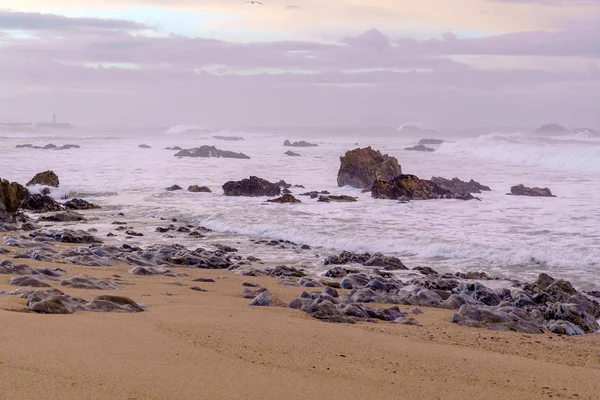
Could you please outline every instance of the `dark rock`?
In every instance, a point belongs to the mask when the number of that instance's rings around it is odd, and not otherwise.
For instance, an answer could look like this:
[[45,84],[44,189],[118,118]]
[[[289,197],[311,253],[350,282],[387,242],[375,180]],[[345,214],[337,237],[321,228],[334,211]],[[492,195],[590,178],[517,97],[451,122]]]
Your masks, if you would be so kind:
[[236,153],[236,152],[220,150],[213,146],[205,146],[189,149],[182,150],[175,154],[176,157],[206,157],[225,158],[246,159],[250,159],[250,157],[242,153]]
[[40,217],[38,221],[57,222],[75,222],[86,221],[85,217],[81,214],[73,211],[62,211],[53,214]]
[[458,194],[442,188],[431,181],[420,179],[413,175],[399,175],[388,181],[379,180],[374,183],[372,187],[372,197],[378,199],[389,199],[396,200],[404,196],[411,200],[448,199],[454,199],[467,200],[476,199],[471,194],[465,193]]
[[173,185],[164,189],[167,191],[176,191],[183,190],[181,189],[183,188],[178,185]]
[[22,209],[39,213],[54,212],[63,210],[63,206],[57,202],[51,197],[46,195],[38,194],[31,194],[29,193],[26,197],[21,207]]
[[268,201],[266,202],[273,203],[301,203],[301,201],[297,199],[291,194],[284,194],[284,195],[275,199],[266,200]]
[[57,175],[52,171],[48,170],[37,174],[25,185],[27,186],[40,185],[54,187],[59,187],[59,179]]
[[548,134],[552,135],[563,134],[567,132],[568,130],[564,127],[560,125],[553,123],[549,123],[551,124],[547,124],[543,125],[536,129],[534,133],[547,135]]
[[546,329],[553,333],[563,335],[572,336],[581,335],[585,334],[584,330],[579,326],[571,322],[562,320],[550,320],[546,325]]
[[293,152],[294,151],[288,150],[290,151],[286,151],[284,154],[288,156],[297,157],[301,156],[301,154]]
[[278,196],[282,193],[280,187],[277,185],[252,175],[249,179],[244,179],[240,181],[229,181],[223,185],[223,189],[226,196],[266,196],[271,197]]
[[342,195],[338,196],[334,195],[320,195],[318,199],[319,202],[354,202],[358,201],[358,198],[346,195]]
[[226,141],[241,141],[246,140],[242,137],[232,136],[220,136],[216,135],[218,136],[213,136],[214,139]]
[[519,185],[511,187],[511,191],[510,195],[519,196],[547,197],[557,197],[552,194],[549,188],[545,188],[533,187],[534,188],[527,187],[520,183]]
[[289,140],[285,140],[283,145],[285,146],[292,147],[318,147],[318,144],[315,144],[304,141],[290,142]]
[[177,151],[184,150],[179,146],[175,146],[173,147],[166,147],[165,150],[168,150]]
[[25,201],[28,195],[28,190],[18,183],[0,179],[0,214],[6,213],[11,214],[16,213]]
[[124,233],[127,235],[134,237],[141,237],[145,235],[143,233],[139,233],[132,230],[128,230]]
[[215,280],[211,278],[197,278],[192,280],[194,282],[212,283],[215,283]]
[[207,291],[197,286],[192,286],[190,289],[196,291],[205,292]]
[[442,188],[450,191],[454,193],[480,193],[483,191],[490,191],[491,189],[487,186],[481,184],[477,182],[472,179],[468,182],[463,181],[455,177],[450,180],[442,177],[432,177],[431,181],[436,184]]
[[421,144],[420,144],[415,146],[406,148],[403,150],[413,151],[432,152],[433,152],[436,150],[434,149]]
[[573,302],[575,303],[557,303],[549,305],[543,316],[548,320],[561,320],[573,323],[581,328],[585,332],[595,332],[600,330],[600,326],[597,321],[598,316],[593,315],[587,307],[583,304]]
[[438,272],[429,267],[416,267],[412,269],[418,271],[424,275],[429,275],[438,276],[439,274]]
[[149,145],[145,144],[141,144],[137,146],[140,148],[147,149],[153,148]]
[[84,200],[76,198],[74,198],[64,203],[64,205],[67,209],[74,210],[81,210],[100,209],[101,207],[95,204],[90,203]]
[[522,309],[513,307],[495,307],[473,306],[464,303],[460,308],[452,317],[452,322],[456,323],[462,326],[478,327],[480,328],[485,327],[492,330],[513,331],[532,334],[540,334],[544,331],[541,323],[534,318],[526,311]]
[[359,188],[366,188],[371,187],[376,180],[390,180],[394,177],[402,174],[401,168],[396,158],[387,155],[382,155],[381,152],[373,150],[370,146],[366,148],[357,149],[346,152],[344,156],[340,157],[340,167],[337,178],[338,186],[351,186]]
[[188,191],[190,192],[199,193],[212,193],[211,189],[206,186],[192,185],[188,187]]
[[441,144],[445,142],[444,140],[436,139],[421,139],[418,143],[418,144],[423,145],[436,145]]

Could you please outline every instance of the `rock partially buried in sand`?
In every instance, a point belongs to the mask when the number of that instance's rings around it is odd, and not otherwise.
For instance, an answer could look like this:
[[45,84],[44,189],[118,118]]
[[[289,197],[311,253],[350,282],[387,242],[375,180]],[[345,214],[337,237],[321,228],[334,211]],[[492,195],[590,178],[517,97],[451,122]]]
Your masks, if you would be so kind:
[[46,287],[50,287],[50,285],[46,283],[41,281],[36,278],[28,276],[18,276],[20,277],[15,277],[10,280],[10,284],[13,285],[25,287],[39,287],[37,288]]
[[236,152],[220,150],[213,146],[202,146],[197,148],[187,149],[182,150],[175,154],[176,157],[208,157],[223,158],[246,159],[250,159],[250,157],[242,153],[236,153]]
[[212,190],[206,186],[192,185],[188,187],[188,191],[190,192],[197,193],[212,193]]
[[489,307],[473,306],[465,304],[460,307],[458,312],[453,315],[452,322],[462,326],[479,327],[485,327],[492,330],[511,331],[534,334],[542,334],[544,331],[542,324],[537,320],[526,310],[510,306],[500,307]]
[[339,187],[346,186],[350,186],[360,188],[369,188],[377,180],[389,180],[398,175],[402,174],[401,168],[396,158],[386,155],[374,150],[370,147],[347,151],[344,156],[340,157],[340,168],[338,172],[337,182]]
[[388,199],[397,200],[404,197],[410,200],[450,199],[469,200],[477,199],[468,193],[454,193],[449,190],[443,188],[431,181],[421,179],[413,175],[399,175],[389,181],[378,180],[373,184],[371,193],[373,198],[380,199]]
[[71,297],[57,289],[52,289],[45,291],[38,291],[34,292],[28,296],[28,305],[31,311],[47,314],[71,314],[77,311],[106,312],[116,312],[127,313],[142,312],[144,307],[130,299],[125,297],[108,295],[98,296],[89,302],[83,299]]
[[53,187],[57,188],[59,185],[59,178],[53,171],[49,170],[37,174],[25,185],[27,186],[40,185]]
[[266,290],[261,293],[248,304],[251,306],[267,306],[282,307],[286,307],[286,304],[277,297],[272,294],[267,290]]
[[230,181],[226,183],[222,187],[226,196],[249,196],[253,197],[258,196],[263,196],[272,197],[281,195],[281,190],[280,186],[252,175],[249,179],[244,179],[240,181]]
[[450,180],[442,177],[432,177],[431,181],[441,187],[454,193],[480,193],[483,191],[491,191],[490,187],[481,184],[477,182],[472,179],[468,182],[463,181],[455,177]]
[[515,186],[511,187],[511,193],[508,195],[521,196],[544,197],[557,197],[552,194],[550,188],[544,188],[534,187],[532,188],[524,186],[523,183]]
[[117,290],[121,288],[119,284],[111,280],[107,279],[101,279],[85,275],[81,276],[75,276],[71,278],[61,281],[60,284],[62,286],[68,286],[73,288],[82,289],[105,290]]
[[18,211],[28,196],[28,190],[18,183],[0,179],[0,213],[7,213],[12,214]]
[[272,203],[292,203],[290,204],[297,203],[301,203],[301,201],[297,199],[291,194],[285,194],[279,198],[267,200],[267,202]]

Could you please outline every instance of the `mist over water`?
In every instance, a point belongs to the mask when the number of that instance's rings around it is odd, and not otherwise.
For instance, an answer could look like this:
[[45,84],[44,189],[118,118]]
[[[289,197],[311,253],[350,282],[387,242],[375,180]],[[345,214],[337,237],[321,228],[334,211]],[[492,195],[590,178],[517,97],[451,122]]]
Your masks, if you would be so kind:
[[[377,252],[399,255],[407,267],[430,266],[439,270],[484,270],[496,275],[529,279],[542,271],[570,280],[582,287],[597,288],[600,283],[600,235],[596,227],[600,218],[600,186],[600,140],[586,135],[568,135],[543,137],[527,134],[437,135],[448,142],[436,147],[433,153],[403,151],[424,136],[407,136],[392,130],[300,130],[261,133],[229,130],[225,132],[185,134],[174,128],[169,135],[162,129],[89,129],[47,134],[0,132],[0,177],[25,183],[37,172],[52,169],[60,176],[61,188],[54,195],[75,195],[103,205],[107,210],[120,209],[132,220],[153,217],[177,217],[221,232],[244,236],[284,239],[313,246],[321,254],[343,250]],[[492,191],[478,195],[483,201],[430,200],[401,204],[395,201],[375,200],[358,189],[337,187],[336,179],[340,156],[348,150],[368,145],[398,158],[404,172],[427,179],[437,176],[473,179],[491,187]],[[225,197],[220,187],[227,181],[246,178],[251,175],[274,181],[283,179],[292,184],[304,185],[306,189],[292,188],[294,194],[315,190],[328,190],[334,194],[347,194],[360,197],[357,203],[327,204],[299,196],[303,203],[296,205],[264,204],[265,198]],[[206,158],[177,158],[166,146],[195,147],[212,144],[220,149],[242,152],[250,156],[250,160]],[[530,186],[549,187],[557,198],[537,198],[506,196],[512,186],[521,183]],[[293,149],[302,157],[288,157],[282,144],[285,139],[317,141],[319,147]],[[62,151],[26,149],[16,149],[15,145],[25,143],[37,145],[74,143],[82,148]],[[214,193],[167,192],[163,189],[174,184],[186,187],[193,184],[210,186]],[[212,135],[232,135],[245,137],[243,142],[213,140]],[[197,240],[187,239],[184,245],[198,245]],[[150,145],[151,149],[137,148],[142,143]]]

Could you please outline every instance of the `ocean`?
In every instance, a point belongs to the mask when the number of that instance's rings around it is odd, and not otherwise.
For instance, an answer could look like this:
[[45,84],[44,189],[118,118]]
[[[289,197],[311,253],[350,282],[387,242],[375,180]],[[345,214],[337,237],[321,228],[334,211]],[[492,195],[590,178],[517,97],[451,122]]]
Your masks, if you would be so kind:
[[[213,229],[216,233],[210,240],[242,246],[255,246],[249,239],[282,239],[312,246],[314,254],[311,258],[262,246],[260,258],[324,272],[323,256],[345,250],[360,252],[379,252],[400,257],[408,267],[428,266],[440,271],[484,271],[494,276],[532,280],[541,272],[572,281],[579,289],[600,289],[600,184],[600,139],[584,134],[540,137],[529,133],[461,135],[440,134],[436,138],[447,140],[432,153],[405,151],[405,147],[415,145],[424,135],[405,135],[391,130],[311,131],[248,132],[238,131],[185,133],[176,128],[165,134],[166,129],[76,129],[57,133],[26,133],[0,132],[0,177],[25,184],[37,172],[52,169],[58,174],[62,185],[52,196],[75,196],[104,206],[82,229],[96,228],[101,236],[115,228],[110,225],[121,211],[130,225],[146,236],[132,239],[117,236],[106,241],[146,244],[175,242],[192,247],[203,246],[203,239],[180,237],[172,238],[153,231],[158,218],[172,218]],[[369,145],[398,159],[404,172],[428,179],[434,176],[475,180],[491,187],[492,191],[476,195],[482,201],[439,200],[415,201],[404,204],[395,201],[374,199],[359,189],[336,187],[339,158],[348,150]],[[226,181],[246,178],[251,175],[274,181],[283,180],[306,188],[292,188],[293,194],[316,190],[359,197],[357,203],[321,203],[299,195],[302,204],[266,204],[264,198],[224,197],[221,187]],[[251,160],[215,158],[176,158],[167,146],[196,147],[211,144],[220,149],[246,153]],[[522,183],[528,186],[549,187],[557,198],[542,198],[507,196],[511,186]],[[72,143],[82,148],[61,151],[14,148],[26,142],[36,145]],[[174,184],[186,188],[193,184],[210,186],[214,193],[167,192],[163,189]],[[309,148],[291,148],[282,146],[285,139],[314,141],[320,146]],[[242,136],[244,141],[214,140],[213,135]],[[288,157],[283,152],[290,150],[300,153],[302,157]],[[151,149],[137,148],[141,144],[149,144]]]

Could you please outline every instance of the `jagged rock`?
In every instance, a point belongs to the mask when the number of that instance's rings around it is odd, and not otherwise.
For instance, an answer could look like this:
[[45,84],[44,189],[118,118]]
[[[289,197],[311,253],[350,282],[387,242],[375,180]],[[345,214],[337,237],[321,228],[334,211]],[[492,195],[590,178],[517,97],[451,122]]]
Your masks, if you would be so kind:
[[67,209],[74,210],[81,210],[100,209],[101,207],[97,205],[78,198],[74,198],[64,203],[64,205]]
[[432,152],[436,151],[435,150],[435,149],[428,147],[422,144],[420,144],[415,146],[406,148],[403,150],[413,151]]
[[183,188],[178,185],[173,185],[164,189],[167,191],[176,191],[183,190],[181,189]]
[[242,153],[236,153],[236,152],[220,150],[213,146],[205,146],[189,149],[182,150],[175,154],[176,157],[208,157],[225,158],[246,159],[250,159],[250,157]]
[[315,144],[304,141],[290,142],[289,140],[285,140],[283,145],[285,146],[292,147],[318,147],[318,144]]
[[29,193],[26,197],[21,207],[22,209],[39,213],[54,212],[63,210],[63,206],[51,197],[46,195],[38,194],[33,194]]
[[372,187],[372,197],[378,199],[389,199],[396,200],[404,196],[411,200],[448,199],[471,200],[476,198],[468,193],[454,193],[437,185],[431,181],[427,180],[423,180],[413,175],[398,175],[389,181],[377,180]]
[[138,145],[138,147],[144,149],[148,149],[153,148],[149,145],[145,144],[142,144]]
[[288,150],[290,151],[286,151],[284,154],[288,156],[297,157],[301,156],[301,154],[293,152],[294,151]]
[[144,276],[161,275],[174,277],[179,276],[185,276],[185,274],[180,275],[173,273],[173,271],[167,268],[163,267],[155,268],[151,267],[137,266],[128,271],[133,275]]
[[552,194],[550,188],[546,188],[532,187],[534,188],[527,187],[521,184],[511,187],[511,191],[510,195],[517,196],[522,196],[545,197],[557,197]]
[[19,210],[26,199],[28,195],[28,190],[18,183],[0,179],[0,214],[5,213],[13,214]]
[[37,174],[25,185],[27,186],[40,185],[54,187],[59,187],[59,178],[53,171],[49,170]]
[[50,285],[37,279],[37,278],[29,276],[17,276],[19,277],[14,277],[10,280],[10,284],[13,285],[25,287],[50,287]]
[[455,177],[450,180],[442,177],[432,177],[431,181],[441,187],[454,193],[481,193],[481,191],[492,191],[489,187],[481,184],[477,182],[472,179],[468,182],[463,181]]
[[223,189],[226,196],[265,196],[270,197],[279,196],[281,193],[281,189],[278,185],[252,175],[249,179],[244,179],[240,181],[229,181],[223,185]]
[[38,221],[57,222],[73,222],[86,221],[85,217],[81,214],[73,211],[61,211],[63,212],[58,212],[54,214],[49,215],[40,217]]
[[507,330],[532,334],[540,334],[544,331],[541,323],[534,318],[525,310],[518,308],[509,306],[505,307],[498,307],[473,306],[465,304],[460,307],[459,311],[452,316],[452,322],[462,326],[478,327],[480,328],[485,327],[492,330]]
[[267,200],[267,202],[272,203],[301,203],[301,201],[297,199],[291,194],[284,194],[284,195],[275,199],[271,199]]
[[69,279],[64,280],[60,282],[60,286],[68,286],[72,288],[82,289],[105,290],[117,290],[121,288],[120,284],[108,279],[101,279],[85,275],[81,276],[75,276]]
[[320,195],[318,199],[319,202],[354,202],[358,201],[358,198],[356,197],[345,195],[338,195],[340,196],[332,195]]
[[397,159],[388,155],[382,155],[381,152],[374,150],[370,147],[347,151],[344,156],[340,157],[340,167],[337,178],[338,186],[351,186],[359,188],[368,188],[377,180],[389,180],[398,175],[402,174],[401,167],[398,163]]
[[211,189],[206,186],[192,185],[188,187],[188,191],[190,192],[199,193],[212,193]]
[[423,145],[436,145],[441,144],[445,142],[444,140],[436,139],[421,139],[418,143],[418,144]]

